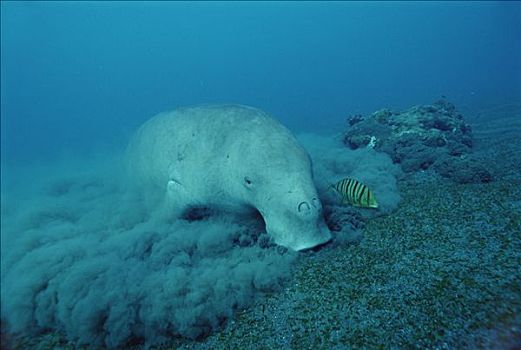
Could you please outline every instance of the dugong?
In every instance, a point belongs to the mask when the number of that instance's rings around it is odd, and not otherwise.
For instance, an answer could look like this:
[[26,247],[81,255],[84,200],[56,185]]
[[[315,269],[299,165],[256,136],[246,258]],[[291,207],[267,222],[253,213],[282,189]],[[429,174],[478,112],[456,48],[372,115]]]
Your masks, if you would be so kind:
[[181,217],[187,209],[195,207],[207,207],[232,212],[256,210],[262,215],[267,233],[271,236],[276,244],[298,251],[322,244],[330,240],[331,234],[324,221],[321,204],[313,181],[310,157],[288,129],[266,113],[256,108],[240,105],[211,105],[183,108],[159,114],[144,123],[130,142],[128,151],[130,176],[137,179],[146,191],[158,191],[163,197],[166,212],[173,217]]

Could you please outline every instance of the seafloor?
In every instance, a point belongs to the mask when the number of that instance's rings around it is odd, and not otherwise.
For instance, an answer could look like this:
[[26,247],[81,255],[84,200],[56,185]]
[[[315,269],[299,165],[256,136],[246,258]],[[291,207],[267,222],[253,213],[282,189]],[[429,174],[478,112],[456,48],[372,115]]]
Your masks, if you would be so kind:
[[[521,105],[510,105],[487,110],[468,120],[474,129],[475,153],[494,176],[494,182],[479,184],[456,184],[427,172],[401,179],[399,185],[402,199],[397,210],[390,215],[372,220],[365,225],[363,238],[360,242],[345,246],[325,247],[319,251],[303,253],[295,264],[295,271],[283,291],[261,298],[250,308],[237,312],[235,317],[224,324],[222,330],[198,341],[178,339],[165,349],[472,349],[521,349]],[[18,342],[18,348],[59,349],[73,349],[73,345],[63,342],[58,334],[48,334],[38,339],[23,339]]]

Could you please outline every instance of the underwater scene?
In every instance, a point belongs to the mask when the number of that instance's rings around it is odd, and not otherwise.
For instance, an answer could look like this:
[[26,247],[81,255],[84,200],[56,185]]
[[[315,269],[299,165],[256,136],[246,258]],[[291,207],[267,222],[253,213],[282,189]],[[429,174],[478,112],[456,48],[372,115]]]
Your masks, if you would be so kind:
[[1,350],[87,349],[521,349],[521,2],[92,2],[1,1],[1,282]]

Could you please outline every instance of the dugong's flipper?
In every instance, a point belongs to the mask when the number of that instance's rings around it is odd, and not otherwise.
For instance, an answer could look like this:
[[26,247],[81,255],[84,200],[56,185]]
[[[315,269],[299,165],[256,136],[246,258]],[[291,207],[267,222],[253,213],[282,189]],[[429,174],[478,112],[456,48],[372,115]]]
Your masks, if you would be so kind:
[[154,216],[154,218],[160,221],[169,221],[173,219],[181,218],[186,211],[190,206],[190,196],[187,190],[181,183],[174,179],[170,179],[166,186],[166,195],[163,201]]

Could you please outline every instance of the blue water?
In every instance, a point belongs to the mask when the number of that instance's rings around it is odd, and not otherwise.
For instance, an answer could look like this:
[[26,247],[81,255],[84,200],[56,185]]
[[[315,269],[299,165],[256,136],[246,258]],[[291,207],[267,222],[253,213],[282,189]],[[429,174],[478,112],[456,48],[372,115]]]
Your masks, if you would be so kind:
[[52,158],[64,153],[89,152],[95,147],[124,145],[129,133],[155,113],[185,105],[230,102],[252,105],[272,113],[293,130],[321,131],[339,128],[348,114],[371,112],[384,107],[398,109],[432,102],[443,94],[461,109],[471,111],[483,106],[518,99],[521,95],[521,6],[519,2],[454,3],[450,2],[417,3],[136,3],[1,2],[1,79],[2,163],[19,163]]

